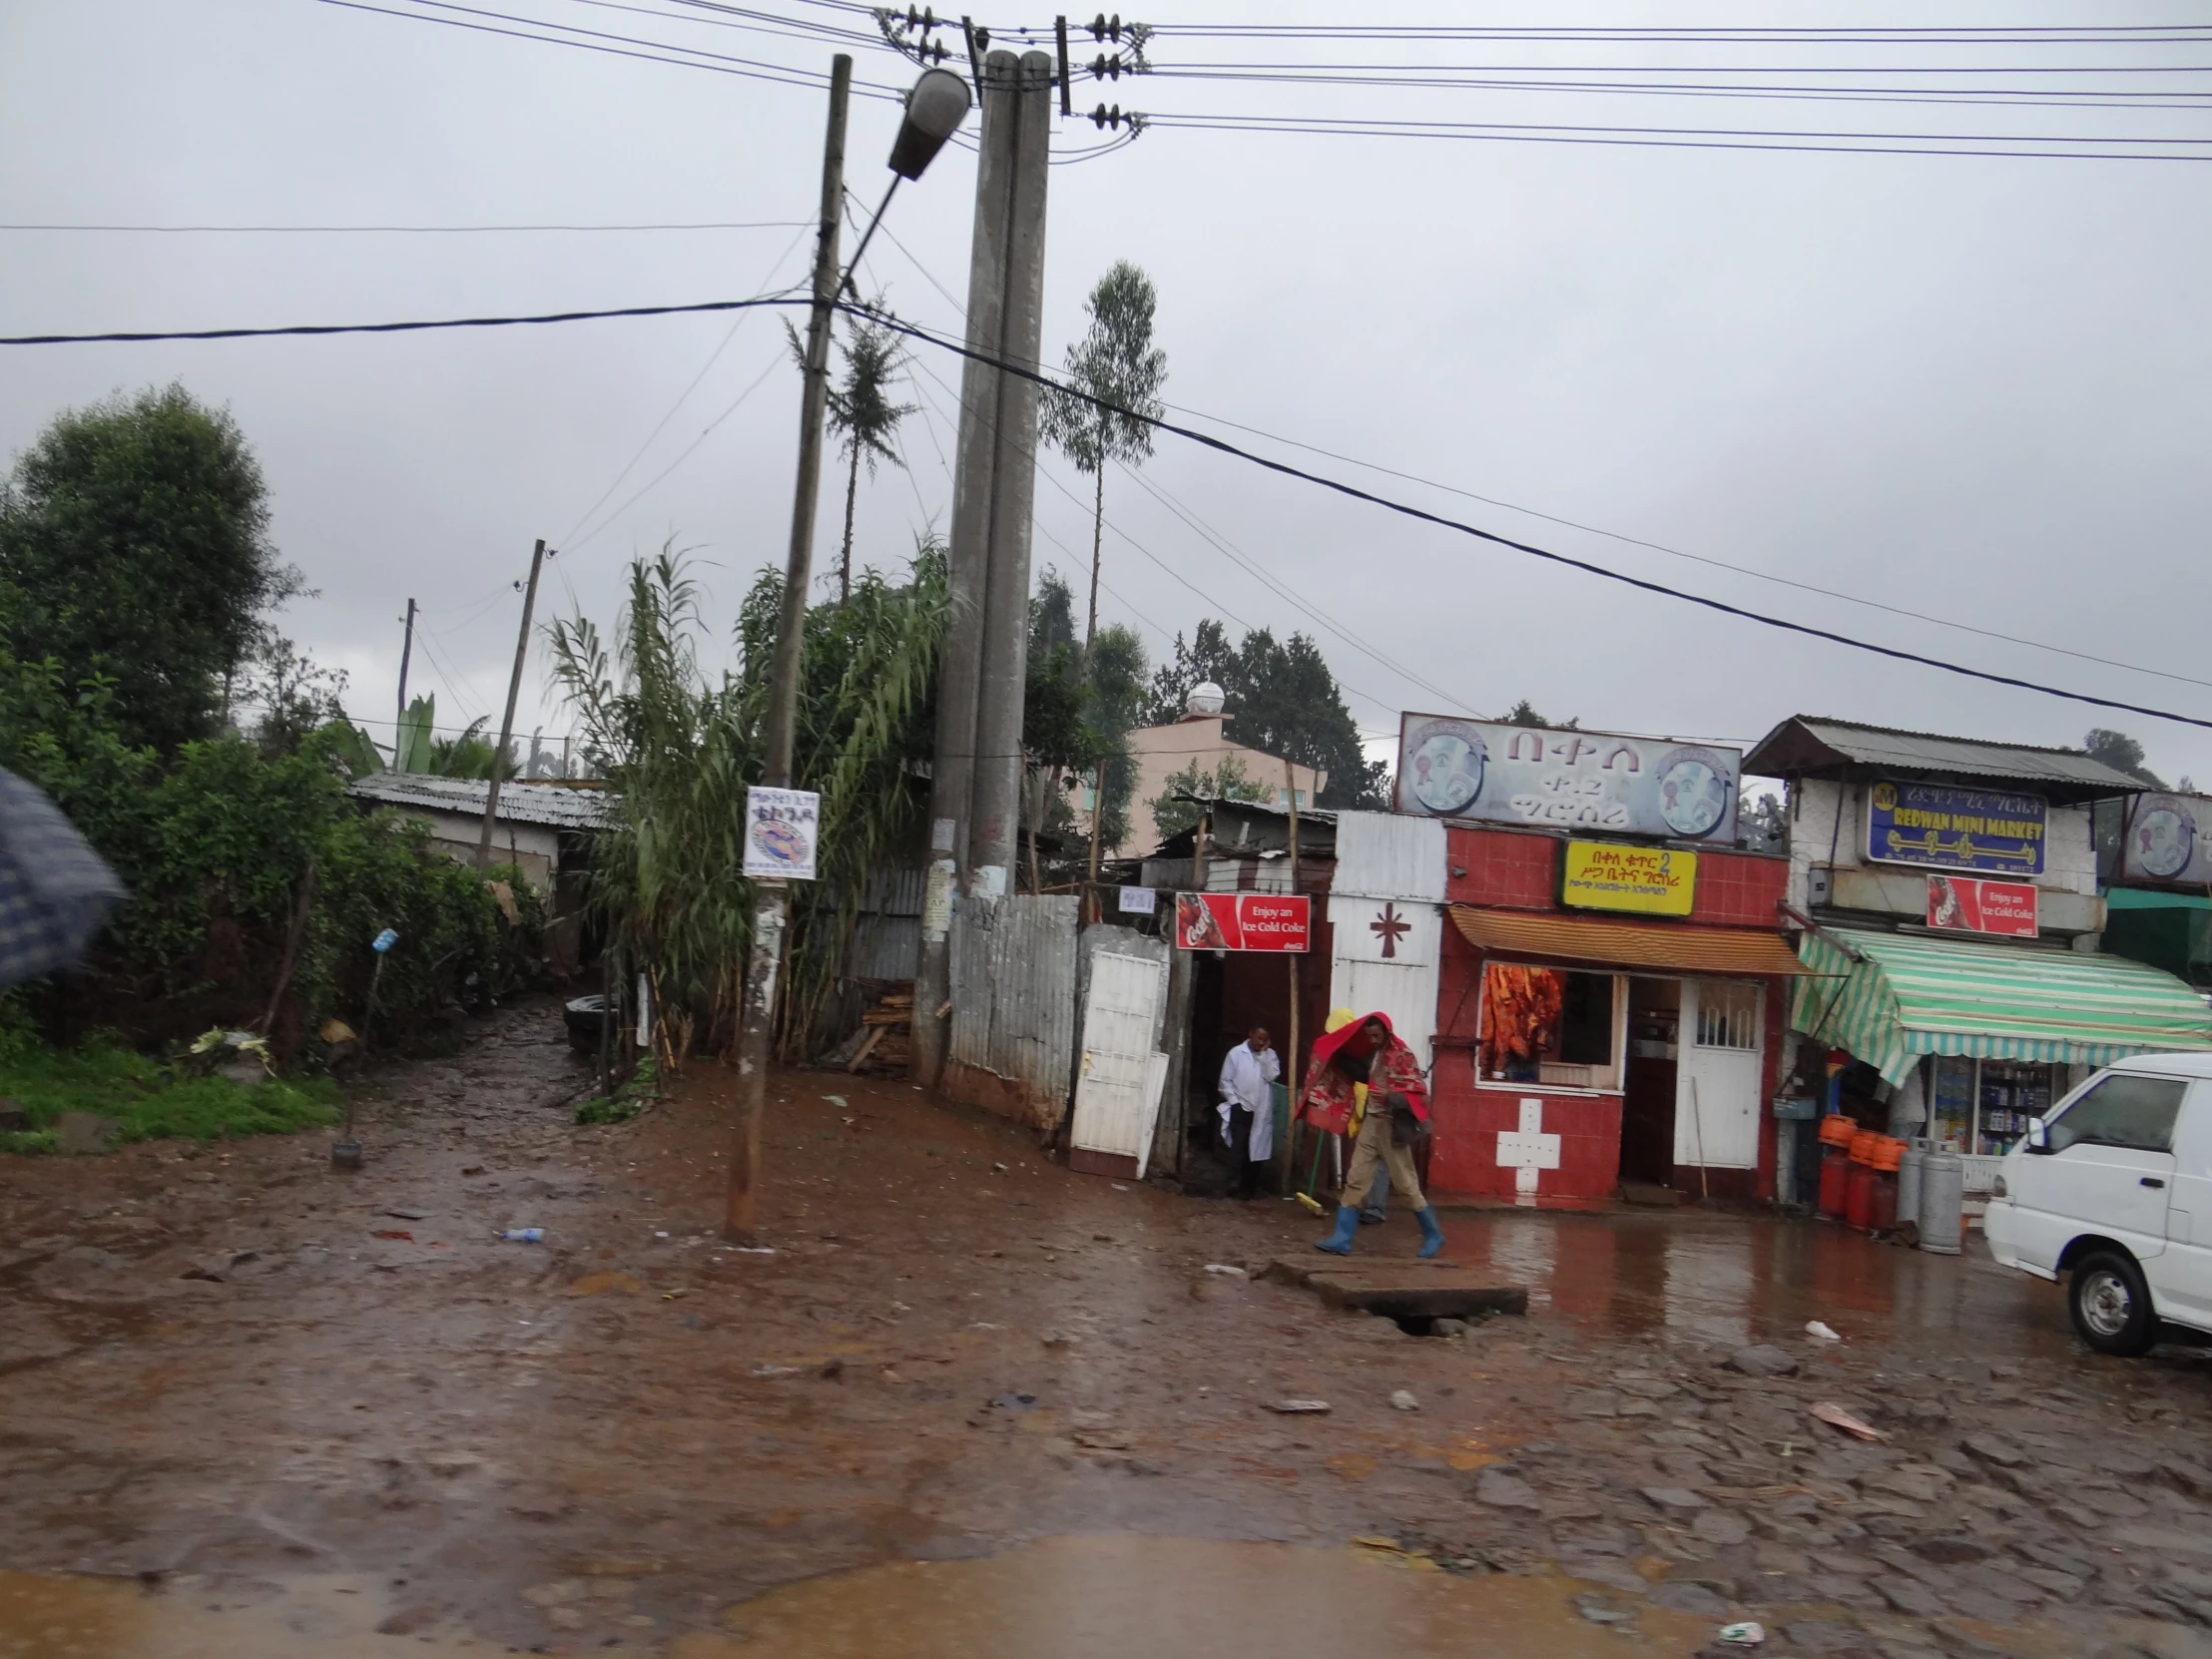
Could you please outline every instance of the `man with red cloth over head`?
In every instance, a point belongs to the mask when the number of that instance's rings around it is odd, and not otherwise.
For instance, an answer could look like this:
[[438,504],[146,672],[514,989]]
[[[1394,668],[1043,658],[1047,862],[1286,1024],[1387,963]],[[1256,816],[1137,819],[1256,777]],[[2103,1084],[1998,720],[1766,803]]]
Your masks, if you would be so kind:
[[[1430,1259],[1443,1249],[1444,1235],[1419,1185],[1410,1148],[1427,1133],[1428,1105],[1424,1073],[1414,1053],[1394,1032],[1386,1015],[1378,1011],[1321,1036],[1313,1047],[1309,1082],[1301,1101],[1301,1114],[1323,1132],[1354,1135],[1354,1149],[1341,1196],[1334,1233],[1315,1247],[1334,1254],[1350,1256],[1359,1225],[1358,1201],[1370,1188],[1379,1162],[1387,1167],[1392,1185],[1412,1204],[1423,1239],[1418,1255]],[[1368,1106],[1357,1125],[1353,1124],[1357,1085],[1366,1085]]]

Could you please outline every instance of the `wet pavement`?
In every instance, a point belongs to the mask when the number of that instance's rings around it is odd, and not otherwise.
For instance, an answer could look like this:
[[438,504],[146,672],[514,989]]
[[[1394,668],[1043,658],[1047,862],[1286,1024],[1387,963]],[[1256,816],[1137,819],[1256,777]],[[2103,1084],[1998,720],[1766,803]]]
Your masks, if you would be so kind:
[[[556,1003],[502,1009],[451,1059],[396,1066],[360,1088],[363,1170],[331,1172],[323,1136],[0,1163],[0,1655],[560,1653],[1084,1656],[1111,1651],[1306,1653],[1611,1652],[1629,1630],[1651,1654],[1696,1652],[1727,1619],[1761,1620],[1769,1653],[2212,1653],[2212,1470],[2196,1460],[2212,1359],[2170,1349],[2143,1363],[2099,1359],[2072,1339],[2058,1290],[1967,1258],[1902,1252],[1824,1226],[1702,1213],[1450,1213],[1448,1258],[1530,1286],[1531,1313],[1435,1339],[1208,1264],[1257,1269],[1318,1231],[1288,1202],[1200,1202],[1069,1173],[1039,1158],[1022,1132],[887,1080],[793,1072],[773,1079],[765,1255],[717,1240],[728,1075],[705,1063],[637,1123],[579,1129],[567,1109],[590,1075],[564,1046]],[[1411,1257],[1417,1237],[1406,1217],[1361,1233],[1360,1252]],[[1807,1414],[1835,1401],[1890,1437],[1861,1444]],[[1747,1375],[1722,1364],[1751,1344],[1781,1349],[1788,1375]],[[1282,1416],[1268,1407],[1288,1397],[1328,1400],[1326,1416]],[[517,1226],[544,1227],[540,1246],[497,1241]]]

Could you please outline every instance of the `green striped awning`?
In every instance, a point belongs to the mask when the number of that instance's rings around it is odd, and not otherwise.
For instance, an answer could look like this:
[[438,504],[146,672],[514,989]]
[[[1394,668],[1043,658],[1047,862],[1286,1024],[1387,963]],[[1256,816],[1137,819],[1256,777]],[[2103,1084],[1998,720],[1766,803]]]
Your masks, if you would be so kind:
[[1900,1085],[1924,1053],[2098,1065],[2145,1052],[2212,1048],[2212,1008],[2183,981],[2156,968],[2114,956],[1856,930],[1828,929],[1801,938],[1800,957],[1818,976],[1797,981],[1792,1027],[1848,1050]]

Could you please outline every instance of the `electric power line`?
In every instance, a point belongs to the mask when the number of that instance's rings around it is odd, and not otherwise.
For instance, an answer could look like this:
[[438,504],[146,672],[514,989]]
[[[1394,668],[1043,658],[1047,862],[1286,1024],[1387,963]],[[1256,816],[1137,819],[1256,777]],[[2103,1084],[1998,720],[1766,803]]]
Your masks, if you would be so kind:
[[2079,692],[1962,665],[1779,617],[1656,582],[1492,532],[1252,452],[1211,434],[1119,406],[1060,383],[1026,365],[997,358],[884,313],[841,302],[839,307],[869,316],[880,325],[1062,393],[1263,468],[1412,519],[1644,591],[1780,630],[1972,679],[2211,730],[2212,720]]
[[[563,538],[563,545],[568,545],[622,484],[736,337],[750,313],[740,313],[697,373],[641,444],[630,460]],[[800,244],[813,221],[800,221],[796,235],[759,279],[763,285],[773,278]],[[774,291],[779,294],[791,294],[796,288],[788,287]]]
[[2202,163],[2212,161],[2212,153],[2086,149],[2054,150],[2002,147],[2032,143],[2086,145],[2132,143],[2212,145],[2212,139],[1982,138],[1975,135],[1927,135],[1932,142],[1830,142],[1855,137],[1848,133],[1736,133],[1734,129],[1677,129],[1591,125],[1484,123],[1388,119],[1208,115],[1149,112],[1143,117],[1148,127],[1181,130],[1339,137],[1396,138],[1777,153],[1885,155],[1997,159],[2036,159]]
[[174,331],[133,331],[70,335],[61,334],[0,337],[0,345],[131,343],[271,337],[392,333],[486,327],[540,325],[618,318],[736,311],[758,307],[811,302],[784,294],[768,294],[745,299],[654,306],[572,310],[563,312],[357,324],[314,324]]
[[[1161,418],[1124,409],[1057,381],[1026,365],[1001,360],[872,307],[838,299],[835,307],[959,356],[1023,378],[1263,468],[1418,521],[1641,590],[1777,629],[1975,680],[2212,730],[2211,720],[1978,669],[1776,616],[1650,580],[1488,531],[1242,448],[1217,436]],[[401,332],[420,329],[502,325],[729,310],[798,300],[766,298],[494,318],[70,336],[52,335],[0,338],[0,345]]]
[[784,359],[780,349],[739,396],[701,430],[698,436],[665,467],[571,546],[580,549],[593,540],[682,465],[693,453],[759,389]]
[[[1622,127],[1331,119],[1310,116],[1145,114],[1145,124],[1191,131],[1249,131],[1288,134],[1475,140],[1632,147],[2011,159],[2212,160],[2158,149],[2083,148],[2116,145],[2161,146],[2204,141],[2057,135],[1932,135],[1923,143],[1877,135]],[[821,87],[826,77],[794,66],[743,58],[647,37],[624,35],[438,0],[414,0],[427,10],[407,11],[357,0],[320,0],[325,4],[685,67],[700,68],[804,87]],[[2043,66],[2034,73],[2176,73],[2161,66]],[[904,89],[856,81],[852,89],[861,96],[899,100]],[[1913,67],[1877,66],[1822,73],[1922,73]],[[2015,65],[2001,69],[1934,68],[1927,73],[2021,73]],[[1124,140],[1117,140],[1064,159],[1072,162],[1108,152]],[[956,134],[954,144],[972,145]]]
[[435,225],[362,224],[286,225],[218,224],[178,225],[58,223],[0,223],[0,232],[31,233],[93,233],[178,235],[447,235],[740,231],[803,228],[813,222],[698,222],[594,224],[584,223]]
[[[322,4],[420,22],[596,52],[636,60],[711,71],[786,85],[817,89],[827,86],[829,76],[793,67],[736,58],[657,41],[540,22],[535,19],[456,6],[446,8],[500,21],[480,22],[369,3],[365,0],[318,0]],[[855,81],[851,85],[852,95],[882,100],[902,100],[904,89]],[[527,32],[529,28],[561,28],[565,34],[551,35]],[[571,35],[595,36],[590,39],[567,38]],[[501,22],[528,27],[500,27]]]

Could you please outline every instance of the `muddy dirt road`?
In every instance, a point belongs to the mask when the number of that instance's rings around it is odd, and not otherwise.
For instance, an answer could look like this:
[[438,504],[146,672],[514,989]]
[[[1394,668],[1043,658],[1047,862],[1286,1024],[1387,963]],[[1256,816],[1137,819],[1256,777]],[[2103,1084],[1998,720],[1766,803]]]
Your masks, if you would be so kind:
[[[765,1255],[718,1241],[726,1077],[707,1065],[636,1123],[579,1129],[566,1105],[590,1080],[564,1043],[554,1003],[502,1009],[450,1060],[396,1066],[358,1091],[365,1168],[333,1173],[322,1136],[0,1165],[0,1655],[573,1653],[1068,1656],[1126,1652],[1426,1653],[1617,1651],[1625,1627],[1652,1653],[1696,1653],[1728,1619],[1761,1620],[1770,1653],[2212,1653],[2212,1471],[2196,1455],[2212,1373],[2196,1355],[2105,1362],[2074,1344],[2055,1291],[1993,1269],[1872,1246],[1836,1229],[1704,1215],[1452,1214],[1448,1256],[1533,1288],[1531,1315],[1433,1339],[1209,1264],[1257,1270],[1319,1231],[1292,1204],[1199,1202],[1061,1171],[1009,1126],[937,1105],[902,1083],[794,1072],[773,1080]],[[1815,1401],[1842,1402],[1890,1437],[1862,1444],[1808,1417]],[[1409,1218],[1362,1232],[1362,1252],[1412,1255]],[[1786,1375],[1748,1375],[1723,1363],[1756,1343],[1782,1349]],[[1289,1397],[1327,1399],[1328,1415],[1278,1415]],[[1808,1341],[1816,1317],[1846,1341]]]

